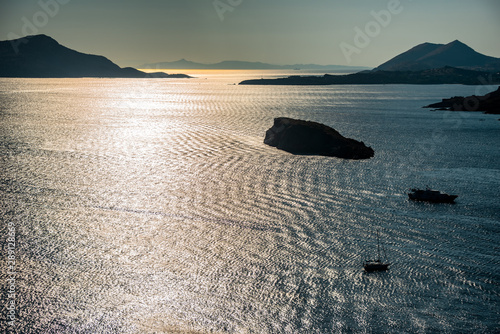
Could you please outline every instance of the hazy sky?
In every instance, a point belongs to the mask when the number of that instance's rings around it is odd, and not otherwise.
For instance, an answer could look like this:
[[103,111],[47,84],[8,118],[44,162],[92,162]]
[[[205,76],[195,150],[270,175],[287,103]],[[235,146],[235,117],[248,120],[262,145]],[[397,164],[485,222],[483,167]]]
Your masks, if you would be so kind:
[[277,64],[307,63],[375,66],[422,42],[445,43],[458,39],[479,52],[500,58],[500,1],[494,0],[312,0],[97,0],[0,0],[0,41],[11,37],[43,33],[56,39],[59,43],[81,52],[103,55],[121,66],[136,66],[146,62],[173,61],[183,58],[198,62],[216,62],[224,60],[260,61]]

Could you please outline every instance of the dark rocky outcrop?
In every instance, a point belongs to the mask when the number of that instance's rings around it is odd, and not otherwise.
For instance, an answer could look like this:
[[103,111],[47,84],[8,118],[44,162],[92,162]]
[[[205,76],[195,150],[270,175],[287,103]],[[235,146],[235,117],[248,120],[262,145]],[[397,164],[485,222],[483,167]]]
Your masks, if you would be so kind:
[[482,96],[478,96],[474,95],[465,97],[461,96],[457,96],[450,98],[444,99],[440,102],[428,105],[423,108],[432,108],[441,110],[462,111],[482,111],[488,114],[500,114],[500,87],[495,91],[494,91]]
[[186,75],[169,75],[163,72],[151,73],[146,73],[130,67],[122,68],[103,56],[93,55],[81,53],[63,46],[51,37],[44,35],[34,35],[14,40],[4,41],[0,41],[0,77],[54,78],[100,77],[115,78],[155,78],[190,77]]
[[274,124],[271,128],[267,130],[264,142],[266,144],[288,152],[294,154],[330,156],[347,159],[367,159],[374,156],[374,152],[371,147],[367,147],[364,143],[348,138],[342,136],[339,132],[332,128],[319,123],[282,117],[274,119]]

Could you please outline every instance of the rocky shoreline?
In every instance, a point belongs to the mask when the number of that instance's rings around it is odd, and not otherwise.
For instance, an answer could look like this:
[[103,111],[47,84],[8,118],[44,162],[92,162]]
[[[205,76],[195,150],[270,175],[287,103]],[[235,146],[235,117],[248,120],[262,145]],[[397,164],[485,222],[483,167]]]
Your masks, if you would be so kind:
[[425,108],[433,108],[437,110],[464,111],[481,111],[487,114],[500,114],[500,87],[495,91],[494,91],[482,96],[478,96],[474,95],[465,97],[461,96],[457,96],[449,98],[442,99],[442,101],[437,103],[432,104],[422,107]]

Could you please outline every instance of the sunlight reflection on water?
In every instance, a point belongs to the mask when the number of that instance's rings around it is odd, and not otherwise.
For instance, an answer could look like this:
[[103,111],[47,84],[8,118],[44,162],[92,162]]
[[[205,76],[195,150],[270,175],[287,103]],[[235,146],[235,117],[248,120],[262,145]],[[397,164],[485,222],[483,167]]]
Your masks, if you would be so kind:
[[[2,222],[14,221],[18,230],[19,281],[19,327],[29,332],[114,332],[129,333],[182,331],[205,332],[317,332],[492,331],[499,326],[496,314],[500,298],[494,282],[498,282],[499,203],[498,154],[498,120],[487,115],[471,114],[458,129],[443,121],[442,113],[419,109],[422,105],[453,95],[466,94],[475,87],[447,86],[250,87],[230,85],[256,72],[232,72],[181,80],[75,79],[3,79],[1,122],[1,173]],[[373,160],[351,161],[311,156],[294,156],[262,144],[263,134],[277,115],[315,120],[332,126],[344,135],[362,140],[376,150]],[[410,187],[422,187],[430,182],[434,187],[460,195],[456,205],[434,205],[407,202],[405,191]],[[364,274],[361,265],[375,245],[371,234],[378,227],[394,267],[387,273]],[[438,143],[432,154],[423,152],[419,160],[406,159],[435,127],[445,132],[448,140]],[[478,150],[488,159],[477,159]]]

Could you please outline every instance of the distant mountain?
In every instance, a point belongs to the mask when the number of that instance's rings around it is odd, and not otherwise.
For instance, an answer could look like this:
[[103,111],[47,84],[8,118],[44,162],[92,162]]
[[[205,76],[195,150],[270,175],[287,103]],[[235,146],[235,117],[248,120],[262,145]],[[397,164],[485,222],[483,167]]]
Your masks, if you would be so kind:
[[500,71],[500,58],[490,57],[477,52],[462,42],[456,40],[447,44],[437,44],[425,43],[418,45],[382,64],[374,69],[374,71],[384,70],[385,71],[416,71],[430,69],[440,68],[448,66],[465,69],[492,72]]
[[[51,77],[102,77],[125,78],[164,77],[172,77],[162,72],[148,74],[130,67],[126,68],[121,68],[108,59],[102,56],[81,53],[63,46],[51,37],[44,35],[34,35],[14,40],[6,41],[0,41],[0,77]],[[184,75],[173,75],[176,77],[188,77]]]
[[444,67],[437,69],[430,69],[418,71],[364,71],[356,73],[343,75],[305,76],[292,76],[284,78],[272,79],[255,79],[242,81],[239,85],[339,85],[362,84],[455,84],[478,85],[483,85],[486,77],[489,84],[500,84],[500,74],[496,73],[476,71],[472,70],[460,69],[452,67]]
[[277,65],[259,62],[235,61],[224,61],[217,63],[211,64],[197,63],[183,59],[172,62],[163,62],[143,64],[135,68],[144,69],[243,69],[241,70],[250,69],[285,69],[283,70],[290,69],[290,70],[297,69],[307,70],[344,71],[356,71],[372,69],[368,67],[356,66],[328,65],[305,64],[283,65]]

